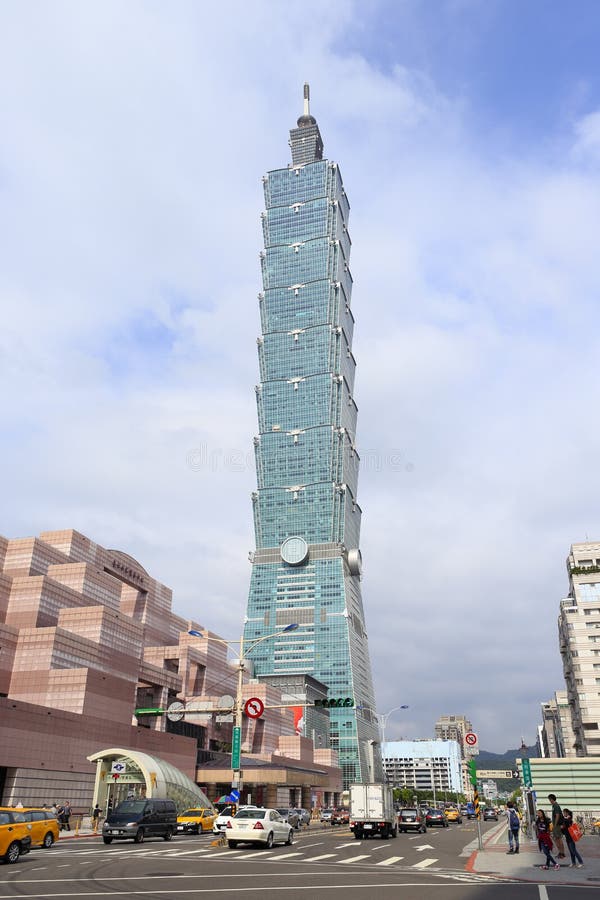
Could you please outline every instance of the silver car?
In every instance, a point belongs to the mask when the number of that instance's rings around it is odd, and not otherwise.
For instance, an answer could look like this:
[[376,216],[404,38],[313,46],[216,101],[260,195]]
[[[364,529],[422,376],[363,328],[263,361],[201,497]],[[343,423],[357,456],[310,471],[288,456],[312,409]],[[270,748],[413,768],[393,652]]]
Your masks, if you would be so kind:
[[297,808],[296,811],[299,817],[299,821],[300,825],[306,825],[306,826],[310,825],[311,819],[311,813],[307,809],[301,808]]
[[300,817],[298,813],[295,809],[291,808],[277,808],[277,811],[285,822],[286,822],[291,826],[297,830],[300,826]]

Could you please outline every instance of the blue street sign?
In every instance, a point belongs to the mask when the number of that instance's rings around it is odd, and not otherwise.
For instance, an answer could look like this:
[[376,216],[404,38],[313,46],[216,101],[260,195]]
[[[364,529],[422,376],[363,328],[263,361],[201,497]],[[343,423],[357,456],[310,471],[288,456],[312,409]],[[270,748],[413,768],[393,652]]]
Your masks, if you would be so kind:
[[237,789],[233,789],[231,790],[229,796],[230,794],[231,799],[237,803],[239,801],[240,797],[240,793]]

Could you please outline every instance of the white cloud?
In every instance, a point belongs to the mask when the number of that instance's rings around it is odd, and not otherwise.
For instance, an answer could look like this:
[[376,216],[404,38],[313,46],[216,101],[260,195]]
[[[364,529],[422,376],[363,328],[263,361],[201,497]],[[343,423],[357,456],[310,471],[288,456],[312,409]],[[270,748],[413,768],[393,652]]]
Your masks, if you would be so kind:
[[[0,59],[0,101],[5,111],[0,160],[0,301],[3,310],[0,369],[3,380],[3,532],[13,537],[72,525],[105,545],[126,549],[175,591],[175,608],[235,638],[244,614],[249,578],[246,554],[253,546],[251,507],[257,359],[261,174],[288,162],[287,133],[301,110],[301,83],[308,78],[328,154],[340,162],[350,199],[360,445],[368,458],[360,482],[366,572],[364,598],[380,709],[411,703],[405,736],[427,736],[440,713],[467,713],[493,750],[534,734],[539,703],[561,686],[555,620],[566,582],[562,565],[570,542],[595,533],[599,495],[593,476],[598,450],[593,410],[598,387],[595,300],[598,294],[596,239],[600,192],[588,165],[597,149],[597,113],[580,121],[571,151],[552,167],[532,149],[527,159],[499,157],[473,133],[464,98],[449,97],[428,78],[399,64],[387,73],[356,51],[344,52],[344,34],[361,29],[361,5],[312,3],[296,9],[265,3],[185,4],[60,4],[6,8]],[[507,695],[505,677],[518,670],[518,694]],[[431,655],[440,667],[428,675],[423,660]]]

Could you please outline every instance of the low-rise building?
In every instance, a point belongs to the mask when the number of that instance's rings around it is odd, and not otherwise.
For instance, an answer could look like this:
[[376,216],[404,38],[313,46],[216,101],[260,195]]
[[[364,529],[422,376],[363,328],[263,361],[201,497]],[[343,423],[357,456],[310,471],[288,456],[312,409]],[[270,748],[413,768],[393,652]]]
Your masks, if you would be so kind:
[[387,742],[382,747],[382,753],[384,769],[388,783],[395,788],[412,788],[416,790],[426,790],[461,792],[462,788],[459,745],[454,740],[425,740]]

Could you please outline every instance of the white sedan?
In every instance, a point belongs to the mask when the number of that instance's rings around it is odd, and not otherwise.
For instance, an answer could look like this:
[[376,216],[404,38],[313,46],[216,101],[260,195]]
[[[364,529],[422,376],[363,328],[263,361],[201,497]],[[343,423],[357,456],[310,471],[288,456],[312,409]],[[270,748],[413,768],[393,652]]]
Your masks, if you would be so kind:
[[236,848],[238,844],[243,842],[260,845],[270,848],[276,843],[292,844],[294,832],[292,828],[275,809],[240,809],[234,818],[229,819],[225,831],[229,848]]

